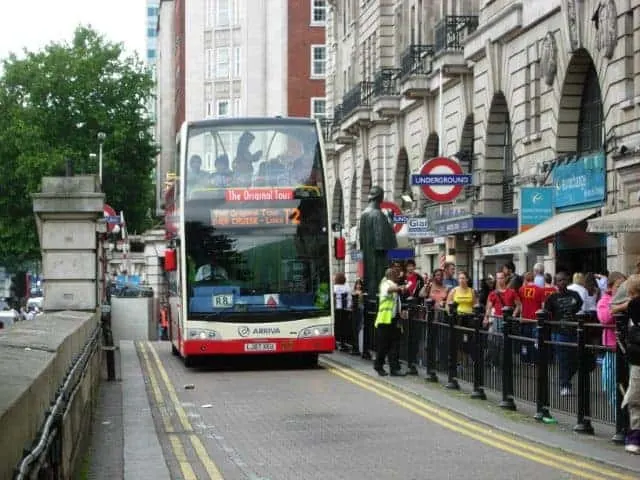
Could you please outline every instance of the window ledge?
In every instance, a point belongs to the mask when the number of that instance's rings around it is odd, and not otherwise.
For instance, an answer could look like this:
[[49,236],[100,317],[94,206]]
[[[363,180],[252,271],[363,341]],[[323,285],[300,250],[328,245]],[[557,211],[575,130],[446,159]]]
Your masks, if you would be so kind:
[[323,75],[311,74],[309,78],[312,80],[324,80],[326,79],[326,75]]
[[634,108],[635,104],[636,103],[640,103],[640,97],[635,97],[635,99],[626,99],[619,103],[619,108],[623,110],[623,111],[627,111]]
[[312,27],[321,27],[325,28],[326,26],[326,21],[322,22],[314,22],[312,21],[309,26]]

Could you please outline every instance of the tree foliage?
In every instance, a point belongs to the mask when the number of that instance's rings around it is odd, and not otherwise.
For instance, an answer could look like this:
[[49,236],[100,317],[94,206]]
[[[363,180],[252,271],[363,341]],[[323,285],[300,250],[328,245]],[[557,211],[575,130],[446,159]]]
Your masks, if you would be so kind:
[[107,202],[118,211],[124,210],[129,232],[141,231],[150,226],[149,212],[153,210],[154,188],[152,175],[157,148],[153,142],[150,119],[147,110],[152,94],[153,80],[148,70],[136,56],[125,56],[122,45],[110,42],[89,27],[78,27],[71,42],[52,43],[39,52],[26,52],[22,58],[12,55],[3,62],[3,71],[0,77],[0,155],[0,264],[14,270],[29,261],[39,258],[39,247],[30,194],[39,191],[42,176],[64,174],[66,160],[71,160],[75,174],[98,174],[99,131],[107,135],[103,147],[103,188]]

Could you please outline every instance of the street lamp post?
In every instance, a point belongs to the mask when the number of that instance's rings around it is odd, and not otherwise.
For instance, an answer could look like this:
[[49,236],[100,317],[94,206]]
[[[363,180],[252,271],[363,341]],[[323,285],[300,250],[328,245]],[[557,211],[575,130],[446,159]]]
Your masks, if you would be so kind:
[[106,134],[104,132],[100,132],[97,134],[97,138],[99,143],[99,153],[98,157],[99,169],[99,180],[101,187],[102,185],[103,167],[103,144],[106,138]]

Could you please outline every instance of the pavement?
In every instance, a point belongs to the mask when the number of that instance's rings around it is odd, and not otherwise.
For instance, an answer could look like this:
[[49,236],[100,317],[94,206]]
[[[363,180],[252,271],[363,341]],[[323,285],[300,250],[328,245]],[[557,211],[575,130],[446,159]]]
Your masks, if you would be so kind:
[[307,369],[285,362],[260,357],[233,363],[210,362],[187,370],[179,358],[172,356],[168,342],[146,342],[135,346],[130,342],[121,343],[120,381],[103,383],[91,444],[90,479],[239,479],[260,480],[369,478],[415,480],[464,478],[491,479],[640,478],[640,461],[610,442],[611,427],[597,425],[594,437],[572,433],[573,419],[558,416],[558,425],[541,425],[531,419],[534,409],[520,403],[518,412],[505,412],[497,406],[497,399],[471,400],[467,392],[450,391],[417,377],[377,377],[369,361],[339,353],[321,357],[321,368]]

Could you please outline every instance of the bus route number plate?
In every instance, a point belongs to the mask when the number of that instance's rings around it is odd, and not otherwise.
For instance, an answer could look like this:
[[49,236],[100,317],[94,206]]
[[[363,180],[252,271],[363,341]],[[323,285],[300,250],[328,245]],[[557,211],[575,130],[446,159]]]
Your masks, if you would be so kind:
[[233,299],[233,294],[222,294],[218,295],[213,295],[213,308],[232,308],[234,304]]

